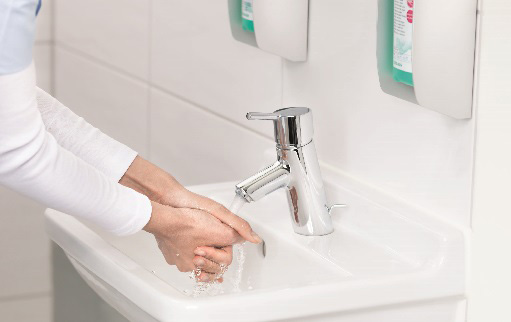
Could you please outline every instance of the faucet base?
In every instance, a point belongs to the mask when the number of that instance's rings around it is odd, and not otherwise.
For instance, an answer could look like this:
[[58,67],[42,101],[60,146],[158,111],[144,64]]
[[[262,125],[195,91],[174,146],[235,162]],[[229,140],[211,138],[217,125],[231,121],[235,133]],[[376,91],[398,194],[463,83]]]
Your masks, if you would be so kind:
[[320,236],[327,235],[333,232],[333,225],[331,219],[321,176],[319,164],[316,157],[316,151],[314,141],[302,147],[294,149],[277,149],[279,159],[283,162],[288,163],[291,169],[291,179],[286,188],[289,207],[294,231],[300,235],[311,236]]

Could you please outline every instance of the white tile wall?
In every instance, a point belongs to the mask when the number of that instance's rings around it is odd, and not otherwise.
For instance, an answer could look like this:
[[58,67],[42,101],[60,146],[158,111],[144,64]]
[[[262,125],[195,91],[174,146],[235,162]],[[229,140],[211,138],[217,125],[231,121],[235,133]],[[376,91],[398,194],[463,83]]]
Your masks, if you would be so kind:
[[245,115],[247,111],[272,111],[281,107],[281,59],[246,45],[234,41],[230,33],[227,6],[227,1],[198,0],[192,1],[168,0],[154,0],[152,9],[151,52],[151,82],[157,86],[232,120],[256,130],[267,136],[272,136],[271,124],[264,122],[246,122]]
[[134,149],[142,155],[147,155],[147,137],[148,85],[128,77],[123,74],[113,71],[107,67],[63,49],[57,48],[55,55],[55,75],[56,95],[59,100],[76,113],[109,135]]
[[306,64],[284,63],[284,104],[289,106],[304,105],[313,108],[316,128],[315,138],[320,159],[338,169],[453,221],[466,225],[470,223],[470,211],[473,147],[474,121],[458,121],[385,94],[380,90],[376,62],[376,41],[377,1],[362,1],[310,0],[309,58]]
[[41,297],[29,298],[17,300],[0,301],[0,320],[8,322],[48,322],[53,321],[52,312],[52,296],[43,296]]
[[34,294],[47,294],[51,292],[50,251],[50,245],[49,240],[44,230],[43,215],[44,207],[16,193],[0,187],[0,214],[1,218],[0,233],[0,303],[3,298],[18,297]]
[[479,72],[479,83],[477,95],[478,102],[477,115],[477,141],[475,169],[473,213],[472,224],[473,230],[470,239],[471,250],[468,283],[468,295],[469,299],[468,322],[489,321],[511,321],[511,313],[509,303],[511,260],[507,255],[511,239],[511,205],[510,201],[511,163],[511,78],[511,65],[509,61],[511,54],[511,2],[504,0],[481,1],[481,46]]
[[37,43],[34,47],[34,59],[36,67],[37,79],[37,86],[50,93],[52,92],[52,70],[53,66],[52,63],[53,45],[48,42],[43,43]]
[[37,85],[41,88],[48,92],[52,93],[52,72],[53,64],[52,66],[53,43],[52,33],[53,29],[53,0],[43,0],[41,9],[37,18],[36,39],[33,53],[37,72]]
[[262,137],[240,126],[196,107],[179,99],[154,89],[151,94],[151,160],[173,174],[184,184],[194,184],[209,183],[243,179],[261,169],[264,158],[264,151],[268,149],[274,149],[273,141]]
[[[316,139],[321,161],[349,174],[456,222],[468,225],[469,220],[474,122],[454,120],[384,94],[379,87],[376,65],[376,36],[377,2],[341,2],[333,0],[310,0],[309,61],[305,63],[290,63],[233,40],[229,28],[226,4],[205,0],[190,1],[164,0],[121,2],[117,0],[106,2],[101,1],[55,0],[57,44],[60,49],[57,55],[57,91],[59,98],[73,103],[71,107],[116,137],[143,150],[148,141],[156,138],[143,129],[126,133],[125,124],[148,117],[142,97],[144,85],[129,78],[149,79],[146,85],[181,99],[190,106],[200,106],[198,113],[210,113],[235,122],[270,138],[272,131],[270,122],[249,122],[243,117],[248,110],[270,111],[283,105],[307,105],[315,111]],[[164,162],[161,143],[151,142],[155,159]],[[151,117],[153,123],[163,122],[153,115],[164,107],[155,107]],[[184,141],[186,146],[196,141],[188,136]],[[239,129],[233,126],[232,134],[237,136]],[[124,122],[114,122],[125,117]]]
[[139,78],[147,79],[148,73],[148,55],[149,45],[148,41],[149,29],[149,8],[151,1],[143,0],[89,0],[85,1],[75,0],[55,0],[55,39],[57,43],[72,48],[122,70]]
[[43,0],[41,8],[37,18],[36,43],[47,42],[53,42],[52,36],[53,22],[53,0]]

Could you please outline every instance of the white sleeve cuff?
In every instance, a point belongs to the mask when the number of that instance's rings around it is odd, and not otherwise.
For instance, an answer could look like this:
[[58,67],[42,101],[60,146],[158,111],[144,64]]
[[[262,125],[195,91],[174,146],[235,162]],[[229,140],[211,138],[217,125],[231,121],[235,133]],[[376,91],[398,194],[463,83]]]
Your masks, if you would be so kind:
[[131,211],[137,215],[131,217],[129,221],[124,224],[124,226],[118,228],[110,232],[119,236],[125,236],[130,235],[136,233],[140,231],[146,226],[149,221],[151,217],[152,211],[152,206],[150,200],[146,196],[128,188],[133,194],[132,199],[137,201],[135,203],[135,208]]

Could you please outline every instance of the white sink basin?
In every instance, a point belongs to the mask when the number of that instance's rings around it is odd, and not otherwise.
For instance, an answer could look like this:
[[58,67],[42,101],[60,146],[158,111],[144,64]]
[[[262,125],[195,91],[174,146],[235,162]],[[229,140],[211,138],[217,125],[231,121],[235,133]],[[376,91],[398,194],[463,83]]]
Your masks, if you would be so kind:
[[[390,305],[459,297],[464,294],[464,234],[447,224],[391,201],[379,200],[384,206],[371,202],[343,187],[329,186],[330,199],[349,204],[348,208],[341,210],[334,217],[335,233],[322,237],[306,237],[295,234],[291,226],[286,198],[283,191],[277,192],[256,203],[246,205],[239,214],[248,220],[265,241],[265,257],[261,245],[245,245],[245,259],[240,283],[236,258],[226,274],[224,283],[198,294],[193,280],[173,267],[167,265],[152,236],[144,232],[123,238],[108,235],[71,217],[53,210],[46,211],[47,229],[52,239],[62,247],[81,276],[101,297],[132,321],[271,321],[287,319],[303,320],[322,316],[321,321],[345,321],[340,318],[348,312]],[[190,189],[228,205],[233,198],[234,182],[212,185],[197,186]],[[452,317],[455,307],[445,306],[446,318]],[[435,317],[435,322],[442,322],[442,318]],[[401,212],[389,210],[389,205]],[[423,321],[419,315],[414,321]]]

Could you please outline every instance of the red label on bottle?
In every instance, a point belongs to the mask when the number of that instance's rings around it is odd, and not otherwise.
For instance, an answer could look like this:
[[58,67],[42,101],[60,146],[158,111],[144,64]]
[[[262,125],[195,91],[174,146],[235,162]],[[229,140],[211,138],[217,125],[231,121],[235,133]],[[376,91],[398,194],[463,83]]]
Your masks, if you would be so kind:
[[413,10],[409,10],[407,13],[407,19],[409,23],[413,23]]
[[413,8],[414,2],[414,0],[408,0],[407,3],[410,8]]

